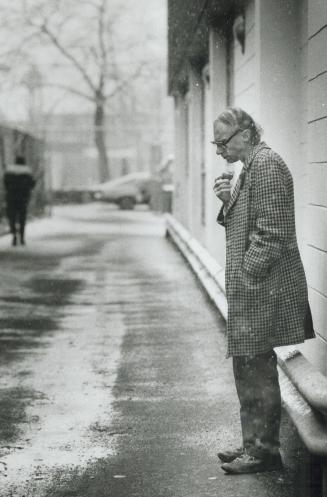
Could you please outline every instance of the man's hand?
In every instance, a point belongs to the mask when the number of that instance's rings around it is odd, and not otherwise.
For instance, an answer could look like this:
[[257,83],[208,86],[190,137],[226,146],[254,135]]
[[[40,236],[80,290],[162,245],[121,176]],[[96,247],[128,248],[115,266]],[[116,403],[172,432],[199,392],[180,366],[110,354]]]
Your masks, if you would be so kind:
[[232,186],[229,178],[223,177],[226,175],[223,175],[215,179],[215,183],[213,189],[216,196],[223,202],[225,206],[227,206],[230,200],[231,196],[231,192]]

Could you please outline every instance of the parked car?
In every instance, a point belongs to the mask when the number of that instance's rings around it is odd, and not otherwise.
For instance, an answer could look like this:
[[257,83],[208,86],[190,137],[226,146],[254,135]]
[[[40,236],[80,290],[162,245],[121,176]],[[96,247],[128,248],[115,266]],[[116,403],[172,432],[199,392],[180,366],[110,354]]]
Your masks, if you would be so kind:
[[94,195],[94,199],[114,203],[118,205],[121,209],[128,210],[134,209],[136,204],[149,204],[151,198],[151,194],[155,186],[159,182],[147,172],[134,172],[98,185],[93,188]]

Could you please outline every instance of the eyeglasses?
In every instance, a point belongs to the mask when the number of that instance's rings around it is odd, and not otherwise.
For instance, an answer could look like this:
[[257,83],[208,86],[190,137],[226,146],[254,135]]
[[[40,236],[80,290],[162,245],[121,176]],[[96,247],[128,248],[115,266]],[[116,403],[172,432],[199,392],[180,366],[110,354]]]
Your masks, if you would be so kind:
[[211,141],[211,143],[219,148],[226,148],[227,145],[234,136],[240,132],[244,130],[241,129],[237,129],[230,137],[224,140],[218,141]]

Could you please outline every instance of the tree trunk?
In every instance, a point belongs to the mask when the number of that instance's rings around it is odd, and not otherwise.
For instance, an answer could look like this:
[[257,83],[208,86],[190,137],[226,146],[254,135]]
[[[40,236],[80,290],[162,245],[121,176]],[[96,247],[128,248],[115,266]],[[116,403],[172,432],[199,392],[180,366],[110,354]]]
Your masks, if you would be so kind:
[[105,103],[103,99],[99,99],[96,104],[95,115],[94,113],[95,136],[95,143],[97,148],[98,154],[98,166],[99,178],[100,182],[105,182],[110,178],[109,163],[106,148],[105,118]]

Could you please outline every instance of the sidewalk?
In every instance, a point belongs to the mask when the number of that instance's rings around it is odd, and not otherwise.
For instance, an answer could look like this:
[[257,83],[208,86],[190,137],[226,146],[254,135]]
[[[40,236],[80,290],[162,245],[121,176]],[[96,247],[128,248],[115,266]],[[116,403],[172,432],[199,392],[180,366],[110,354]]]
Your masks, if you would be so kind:
[[[221,471],[216,454],[218,448],[238,445],[241,439],[237,397],[234,385],[231,361],[225,359],[225,320],[210,303],[180,254],[165,238],[162,218],[151,213],[110,211],[105,204],[59,209],[53,218],[33,221],[28,227],[26,248],[10,248],[10,237],[2,237],[0,246],[4,262],[1,290],[3,332],[0,367],[0,375],[3,380],[0,413],[6,413],[7,432],[2,435],[1,462],[6,464],[7,475],[0,474],[1,496],[50,497],[109,497],[299,497],[304,487],[302,470],[304,450],[286,416],[281,427],[285,471],[234,477]],[[14,407],[19,404],[19,413],[6,405],[12,398]]]
[[[320,492],[321,476],[319,467],[322,463],[322,470],[325,471],[325,459],[327,451],[327,436],[325,422],[320,416],[326,414],[327,379],[319,372],[314,369],[300,352],[299,346],[289,346],[276,348],[279,364],[279,377],[284,408],[284,422],[288,424],[290,440],[286,434],[285,440],[286,450],[283,457],[288,463],[299,475],[298,479],[300,495],[317,497],[316,492]],[[227,320],[227,302],[225,294],[224,270],[206,250],[172,215],[168,214],[166,218],[166,234],[179,250],[188,263],[214,308]],[[289,451],[293,443],[300,446],[295,458],[293,453]],[[317,481],[312,481],[313,476]],[[327,490],[324,485],[324,493]],[[317,455],[320,460],[316,459]]]

